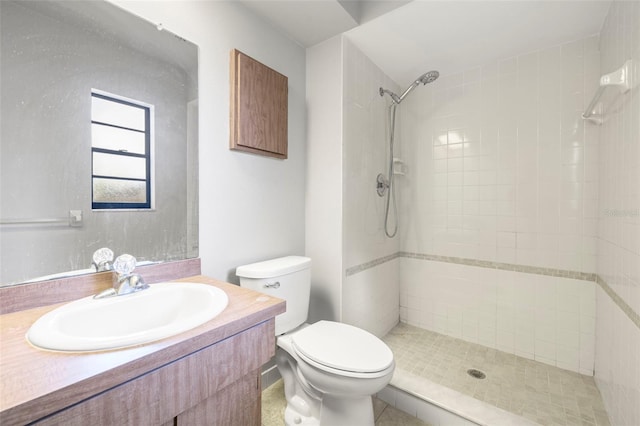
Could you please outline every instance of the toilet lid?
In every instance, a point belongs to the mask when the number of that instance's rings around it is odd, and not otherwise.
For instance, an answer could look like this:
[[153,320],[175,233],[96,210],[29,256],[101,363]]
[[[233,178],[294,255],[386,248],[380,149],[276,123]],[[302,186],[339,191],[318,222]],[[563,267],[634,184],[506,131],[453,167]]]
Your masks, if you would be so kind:
[[294,349],[301,355],[319,364],[340,370],[352,372],[365,373],[382,371],[390,366],[393,362],[393,354],[387,345],[371,333],[353,326],[346,324],[329,321],[319,321],[295,333],[292,339]]

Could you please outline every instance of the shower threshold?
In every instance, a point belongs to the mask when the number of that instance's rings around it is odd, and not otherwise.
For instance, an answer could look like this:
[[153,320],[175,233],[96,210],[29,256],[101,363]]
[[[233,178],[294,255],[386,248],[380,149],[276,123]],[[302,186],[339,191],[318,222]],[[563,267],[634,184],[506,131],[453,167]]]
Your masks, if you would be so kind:
[[[390,385],[377,395],[382,400],[431,424],[482,425],[583,425],[606,426],[610,425],[600,394],[592,377],[573,372],[409,325],[400,323],[383,338],[393,351],[396,362],[396,370]],[[468,373],[468,370],[477,370],[483,374]]]

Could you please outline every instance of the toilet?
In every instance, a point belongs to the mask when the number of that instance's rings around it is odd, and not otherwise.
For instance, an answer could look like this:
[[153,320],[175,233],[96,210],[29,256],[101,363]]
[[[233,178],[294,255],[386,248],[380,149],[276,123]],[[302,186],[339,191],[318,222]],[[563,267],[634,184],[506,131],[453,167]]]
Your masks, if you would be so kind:
[[395,366],[393,354],[387,345],[371,333],[351,325],[330,321],[321,321],[311,324],[306,323],[308,314],[311,281],[310,276],[311,258],[298,256],[289,256],[238,267],[236,271],[241,286],[286,300],[286,312],[276,317],[275,322],[277,367],[283,379],[287,404],[284,423],[288,426],[300,425],[325,426],[370,426],[374,424],[372,395],[383,389],[390,382]]

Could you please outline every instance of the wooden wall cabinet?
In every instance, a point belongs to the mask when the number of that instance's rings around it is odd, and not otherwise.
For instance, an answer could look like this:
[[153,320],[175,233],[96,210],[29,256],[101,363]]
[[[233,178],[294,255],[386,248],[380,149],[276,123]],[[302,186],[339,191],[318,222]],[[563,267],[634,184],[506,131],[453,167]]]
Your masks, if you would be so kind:
[[288,135],[287,123],[288,107],[288,78],[234,48],[231,52],[230,81],[230,148],[283,159],[287,159]]

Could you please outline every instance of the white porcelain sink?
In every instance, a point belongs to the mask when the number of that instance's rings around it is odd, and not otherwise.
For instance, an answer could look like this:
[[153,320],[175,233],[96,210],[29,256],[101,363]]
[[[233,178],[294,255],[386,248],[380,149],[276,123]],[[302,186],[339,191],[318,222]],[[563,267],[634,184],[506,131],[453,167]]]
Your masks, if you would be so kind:
[[27,332],[27,340],[35,346],[44,349],[66,351],[93,351],[119,348],[146,343],[168,337],[196,327],[212,319],[224,310],[228,303],[228,296],[221,289],[205,284],[177,282],[152,284],[149,289],[130,294],[100,299],[95,299],[91,296],[64,305],[40,317]]

